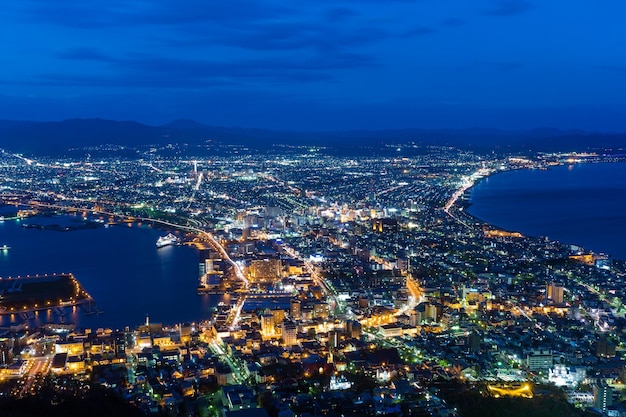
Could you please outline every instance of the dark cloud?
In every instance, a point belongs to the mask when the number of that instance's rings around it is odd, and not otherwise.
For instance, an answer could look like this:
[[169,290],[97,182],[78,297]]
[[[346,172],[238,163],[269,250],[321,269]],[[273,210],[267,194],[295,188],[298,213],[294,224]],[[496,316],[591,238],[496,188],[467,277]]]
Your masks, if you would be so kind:
[[234,0],[214,2],[207,2],[203,0],[186,0],[183,4],[176,0],[162,0],[155,2],[148,2],[151,6],[143,14],[134,14],[128,17],[128,22],[161,25],[174,25],[210,22],[219,25],[227,26],[232,22],[255,22],[267,20],[278,21],[283,18],[297,16],[302,13],[297,9],[268,2],[260,2],[256,0]]
[[496,16],[505,17],[517,15],[521,14],[526,12],[534,7],[534,5],[524,0],[498,0],[492,7],[484,11],[484,14],[490,16]]
[[28,0],[26,6],[25,13],[37,20],[69,27],[86,28],[94,28],[147,25],[170,26],[203,23],[211,23],[219,25],[227,25],[231,22],[246,22],[270,19],[278,19],[288,15],[300,14],[299,12],[289,7],[251,0],[231,0],[223,2],[209,2],[198,0],[186,0],[183,5],[179,1],[169,0],[152,1],[142,0],[130,0],[126,1],[116,0],[105,1],[93,0],[85,0],[78,2],[67,0],[57,0],[53,2],[42,0]]
[[104,61],[110,60],[110,58],[105,55],[97,49],[92,47],[79,47],[77,48],[72,48],[58,54],[59,58],[67,60]]
[[52,2],[41,0],[27,0],[23,2],[24,8],[22,13],[30,19],[40,23],[59,25],[75,28],[88,29],[118,26],[124,24],[124,16],[133,2],[129,1],[125,6],[118,1],[114,0],[110,2],[110,7],[102,7],[95,2],[87,0],[78,2],[67,0],[59,0]]
[[400,34],[400,37],[406,38],[410,38],[420,36],[427,35],[437,32],[433,29],[428,27],[421,26],[419,26],[404,32]]
[[348,19],[360,15],[357,11],[353,9],[343,7],[339,7],[327,11],[325,14],[326,19],[332,22],[342,22],[348,20]]
[[141,56],[121,58],[110,57],[97,50],[86,48],[77,48],[59,54],[63,59],[74,60],[99,61],[106,64],[107,72],[101,75],[67,74],[45,74],[40,76],[38,82],[56,85],[60,84],[101,87],[116,86],[128,88],[157,87],[201,88],[213,85],[240,84],[252,80],[263,80],[267,82],[294,83],[304,83],[324,81],[332,81],[336,75],[332,71],[364,67],[376,66],[376,61],[365,55],[341,52],[328,54],[312,58],[295,58],[277,57],[258,59],[233,60],[227,61],[219,60],[186,59],[149,56]]
[[449,27],[459,27],[465,25],[466,21],[462,19],[456,18],[447,18],[449,19],[444,19],[441,23],[442,26]]
[[242,49],[261,50],[271,50],[310,49],[318,51],[331,50],[345,50],[353,47],[367,45],[389,37],[390,35],[386,30],[375,27],[359,27],[352,29],[339,28],[330,25],[316,24],[279,23],[275,24],[261,24],[210,32],[204,39],[212,44],[235,46]]

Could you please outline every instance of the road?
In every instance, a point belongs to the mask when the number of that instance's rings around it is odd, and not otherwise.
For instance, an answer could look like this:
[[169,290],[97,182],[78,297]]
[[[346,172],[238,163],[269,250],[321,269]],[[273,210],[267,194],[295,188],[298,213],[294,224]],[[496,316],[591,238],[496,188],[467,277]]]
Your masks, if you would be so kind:
[[43,357],[29,358],[29,367],[26,375],[25,376],[26,380],[22,389],[19,396],[24,397],[32,390],[36,390],[36,384],[41,382],[42,376],[46,375],[49,369],[51,361],[51,358],[47,356]]

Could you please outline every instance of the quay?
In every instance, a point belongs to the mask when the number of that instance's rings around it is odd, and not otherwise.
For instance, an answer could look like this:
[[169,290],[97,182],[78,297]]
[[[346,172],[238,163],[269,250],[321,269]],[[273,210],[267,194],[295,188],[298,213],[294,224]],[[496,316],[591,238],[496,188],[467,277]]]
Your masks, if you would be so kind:
[[0,278],[0,315],[32,312],[60,307],[76,306],[86,303],[93,303],[91,296],[84,290],[77,279],[71,274],[58,274],[18,277]]

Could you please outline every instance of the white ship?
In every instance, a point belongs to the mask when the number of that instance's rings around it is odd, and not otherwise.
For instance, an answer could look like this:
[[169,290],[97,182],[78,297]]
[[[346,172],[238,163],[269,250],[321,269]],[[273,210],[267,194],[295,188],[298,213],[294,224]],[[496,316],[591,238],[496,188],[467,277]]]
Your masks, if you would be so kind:
[[176,236],[171,233],[167,234],[169,235],[159,237],[156,243],[157,248],[159,248],[170,245],[176,245],[180,243],[180,239]]

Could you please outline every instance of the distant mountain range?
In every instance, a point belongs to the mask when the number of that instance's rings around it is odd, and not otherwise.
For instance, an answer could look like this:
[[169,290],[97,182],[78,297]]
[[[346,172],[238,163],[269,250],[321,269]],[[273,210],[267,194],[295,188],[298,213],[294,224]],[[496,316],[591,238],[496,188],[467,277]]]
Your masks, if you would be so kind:
[[206,143],[241,145],[261,149],[281,144],[290,145],[325,146],[350,148],[366,146],[375,147],[413,143],[420,145],[443,145],[484,152],[499,151],[577,151],[626,148],[626,133],[598,133],[575,130],[563,130],[547,128],[520,131],[476,128],[464,129],[407,129],[328,131],[289,131],[209,126],[190,120],[177,120],[161,126],[151,126],[132,121],[117,121],[102,119],[69,119],[57,122],[45,122],[0,120],[0,148],[27,154],[59,154],[73,148],[86,148],[109,144],[134,148],[146,146],[162,146],[172,143],[185,143],[194,146]]

